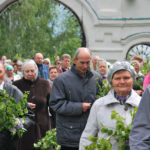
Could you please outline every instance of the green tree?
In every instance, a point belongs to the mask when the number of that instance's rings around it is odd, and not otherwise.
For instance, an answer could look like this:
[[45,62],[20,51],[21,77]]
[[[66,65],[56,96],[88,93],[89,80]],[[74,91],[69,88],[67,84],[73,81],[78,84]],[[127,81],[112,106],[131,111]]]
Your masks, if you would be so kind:
[[41,52],[45,55],[43,56],[52,58],[56,55],[60,55],[64,53],[68,53],[72,56],[77,47],[81,46],[81,41],[80,37],[81,33],[81,29],[77,20],[75,16],[74,17],[71,11],[70,11],[62,5],[53,0],[27,0],[16,3],[3,12],[0,17],[0,55],[5,55],[9,58],[15,57],[16,55],[25,58],[32,58],[36,52]]

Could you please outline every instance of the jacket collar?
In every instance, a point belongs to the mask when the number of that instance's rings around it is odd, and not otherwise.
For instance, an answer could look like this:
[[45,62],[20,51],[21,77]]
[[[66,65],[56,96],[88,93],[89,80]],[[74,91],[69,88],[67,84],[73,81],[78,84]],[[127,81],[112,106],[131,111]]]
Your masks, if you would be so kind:
[[[139,102],[140,101],[135,98],[138,96],[139,98],[140,100],[140,96],[137,95],[137,94],[133,89],[131,92],[131,96],[126,100],[125,104],[128,104],[135,107],[138,106]],[[109,105],[115,103],[121,104],[120,103],[114,96],[114,90],[111,90],[108,94],[109,98],[107,100],[106,99],[104,103],[105,105]]]
[[24,81],[29,84],[32,85],[30,84],[35,84],[39,79],[39,77],[36,78],[35,81],[28,80],[23,77],[23,81]]
[[88,69],[85,75],[85,77],[82,76],[76,69],[76,65],[74,63],[71,68],[71,71],[81,78],[90,78],[94,75],[93,74],[90,69],[91,68]]

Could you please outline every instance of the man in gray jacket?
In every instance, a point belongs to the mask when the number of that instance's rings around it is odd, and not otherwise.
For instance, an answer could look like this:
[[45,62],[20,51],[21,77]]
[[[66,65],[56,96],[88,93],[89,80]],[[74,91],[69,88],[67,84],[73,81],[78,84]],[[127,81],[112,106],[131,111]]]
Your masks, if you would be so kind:
[[50,106],[56,113],[56,120],[57,138],[58,144],[62,145],[61,146],[61,150],[78,150],[79,146],[79,140],[83,130],[84,130],[87,120],[92,103],[95,101],[96,97],[97,82],[97,78],[100,78],[95,73],[90,71],[90,66],[91,54],[89,50],[90,49],[85,48],[81,48],[77,49],[73,60],[73,64],[70,70],[67,71],[59,75],[54,81],[51,93],[50,102]]

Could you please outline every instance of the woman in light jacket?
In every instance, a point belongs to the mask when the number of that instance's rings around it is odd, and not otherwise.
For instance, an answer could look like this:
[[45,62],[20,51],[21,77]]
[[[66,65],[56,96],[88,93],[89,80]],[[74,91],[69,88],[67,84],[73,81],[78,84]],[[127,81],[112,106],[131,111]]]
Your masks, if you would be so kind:
[[[98,136],[98,138],[105,138],[109,136],[105,133],[102,133],[101,130],[102,126],[100,125],[101,123],[107,128],[115,131],[116,121],[111,119],[111,114],[113,110],[114,110],[120,114],[118,115],[120,115],[126,119],[125,121],[125,125],[127,125],[131,123],[131,117],[130,112],[134,107],[138,106],[141,98],[132,88],[134,79],[135,79],[135,72],[134,68],[127,62],[123,61],[121,62],[117,62],[113,64],[110,68],[107,76],[108,80],[112,86],[112,90],[105,96],[96,100],[91,109],[91,111],[85,128],[82,134],[80,141],[80,150],[85,150],[84,146],[86,145],[90,145],[92,143],[88,140],[90,136]],[[110,142],[112,143],[112,150],[116,150],[118,149],[118,145],[115,139],[113,137]]]

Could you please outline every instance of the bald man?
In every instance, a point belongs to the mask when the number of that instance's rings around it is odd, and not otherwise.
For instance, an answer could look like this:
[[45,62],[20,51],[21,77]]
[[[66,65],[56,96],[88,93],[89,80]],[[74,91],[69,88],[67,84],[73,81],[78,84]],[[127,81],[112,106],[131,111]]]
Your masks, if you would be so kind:
[[41,78],[45,78],[43,79],[49,80],[49,68],[44,64],[43,63],[43,57],[42,53],[36,53],[34,57],[34,61],[35,61],[38,67],[38,76]]
[[90,109],[93,102],[95,101],[96,97],[96,92],[97,86],[96,82],[97,74],[94,74],[96,73],[90,71],[90,67],[91,55],[89,49],[83,47],[78,49],[77,50],[73,59],[73,64],[70,70],[67,71],[59,75],[54,81],[51,94],[50,101],[50,106],[56,113],[56,120],[57,138],[58,144],[62,145],[61,146],[61,150],[78,150],[79,146],[79,141],[82,131],[83,131],[86,124]]

